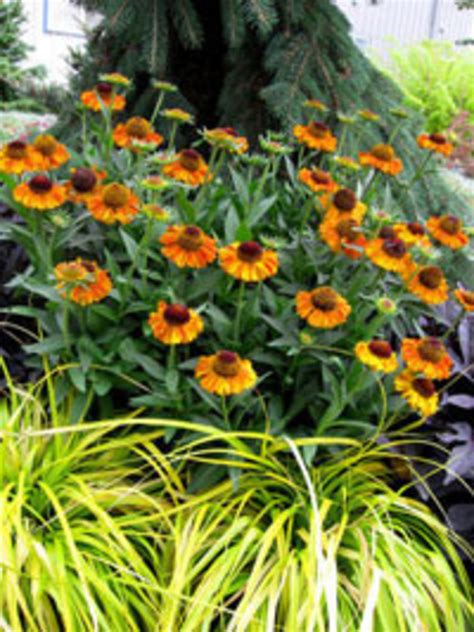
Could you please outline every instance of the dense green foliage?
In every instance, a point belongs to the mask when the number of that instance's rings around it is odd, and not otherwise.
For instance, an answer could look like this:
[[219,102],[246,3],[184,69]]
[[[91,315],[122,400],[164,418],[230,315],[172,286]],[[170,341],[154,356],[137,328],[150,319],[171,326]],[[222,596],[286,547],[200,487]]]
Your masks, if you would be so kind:
[[[396,445],[370,446],[347,440],[306,439],[294,442],[259,433],[226,433],[207,425],[134,418],[71,424],[68,398],[60,405],[55,399],[55,380],[49,375],[42,383],[24,390],[11,387],[8,397],[0,401],[0,560],[0,609],[2,625],[13,632],[106,632],[171,631],[262,632],[266,630],[325,630],[409,632],[428,626],[431,632],[465,632],[473,621],[468,582],[454,545],[465,547],[425,507],[390,488],[390,462]],[[166,450],[161,440],[167,427],[186,428],[195,441]],[[302,455],[323,445],[346,447],[337,457],[318,459],[317,466],[304,464]],[[234,481],[212,484],[204,466],[233,471]],[[206,489],[192,493],[188,483],[190,479]]]
[[430,132],[444,131],[448,128],[456,115],[466,111],[469,115],[471,124],[474,124],[474,58],[471,49],[456,49],[451,43],[436,41],[426,41],[409,47],[395,48],[391,50],[387,71],[390,77],[399,85],[405,96],[406,105],[422,113],[425,118],[426,129]]
[[34,100],[25,95],[26,83],[43,71],[39,68],[23,69],[22,64],[26,59],[29,47],[22,39],[22,29],[25,22],[25,18],[21,0],[5,0],[0,3],[0,109],[37,109],[38,105]]

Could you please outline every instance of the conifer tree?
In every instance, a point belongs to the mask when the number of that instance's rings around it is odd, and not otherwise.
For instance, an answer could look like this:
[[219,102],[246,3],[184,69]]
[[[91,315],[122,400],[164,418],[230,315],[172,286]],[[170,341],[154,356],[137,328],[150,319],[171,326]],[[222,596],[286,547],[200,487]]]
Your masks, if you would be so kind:
[[[349,23],[338,7],[328,0],[146,0],[70,0],[76,4],[100,13],[103,17],[98,26],[90,32],[86,52],[75,56],[73,64],[77,71],[72,86],[75,91],[94,85],[99,73],[116,70],[132,78],[135,86],[131,107],[133,113],[150,114],[156,95],[151,86],[151,78],[160,78],[177,83],[182,93],[182,104],[194,112],[199,126],[231,125],[252,138],[267,128],[287,130],[303,116],[302,105],[305,99],[319,99],[331,108],[332,118],[329,122],[335,129],[339,124],[338,113],[353,113],[360,109],[369,109],[381,115],[381,122],[364,135],[365,149],[378,142],[387,142],[393,129],[400,121],[390,111],[400,106],[403,98],[397,87],[377,70],[358,48],[351,37]],[[454,204],[451,194],[440,182],[435,181],[428,186],[418,184],[403,203],[413,205],[417,195],[417,204],[435,210]],[[420,157],[415,138],[421,122],[417,120],[407,124],[397,138],[396,149],[405,159],[408,178],[416,170]]]
[[19,109],[34,108],[38,105],[32,100],[24,96],[25,90],[25,85],[32,77],[41,75],[43,69],[38,67],[26,69],[22,67],[30,48],[22,39],[22,30],[26,20],[21,0],[0,0],[0,109]]

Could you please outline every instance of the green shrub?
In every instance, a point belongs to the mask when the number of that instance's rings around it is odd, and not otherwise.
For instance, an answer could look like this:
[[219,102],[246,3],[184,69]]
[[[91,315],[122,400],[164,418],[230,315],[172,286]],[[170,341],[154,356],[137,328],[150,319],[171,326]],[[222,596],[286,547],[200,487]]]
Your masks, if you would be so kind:
[[462,111],[469,112],[471,123],[474,123],[474,92],[472,88],[474,81],[474,61],[471,49],[457,49],[450,43],[430,40],[408,47],[393,48],[390,52],[390,59],[387,65],[386,72],[401,88],[405,96],[406,104],[424,115],[428,132],[444,131],[448,128],[454,117]]

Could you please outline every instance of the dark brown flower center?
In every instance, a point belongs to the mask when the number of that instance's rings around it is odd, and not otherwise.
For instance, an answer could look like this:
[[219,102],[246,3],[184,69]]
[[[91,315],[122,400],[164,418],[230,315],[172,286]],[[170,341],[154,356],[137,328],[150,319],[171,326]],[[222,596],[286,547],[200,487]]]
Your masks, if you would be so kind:
[[473,291],[463,290],[461,294],[462,300],[469,305],[470,305],[474,306],[474,293]]
[[71,181],[73,188],[77,191],[81,193],[85,193],[93,190],[97,183],[97,177],[95,173],[92,169],[86,168],[78,168],[71,177]]
[[202,245],[204,240],[203,234],[200,228],[193,225],[189,225],[184,227],[180,235],[177,240],[177,242],[183,249],[191,251],[195,251],[199,249]]
[[102,82],[97,84],[95,89],[99,94],[101,98],[108,97],[112,94],[112,85],[109,84],[104,82]]
[[388,226],[384,226],[380,229],[378,234],[379,238],[384,239],[396,239],[396,233],[394,229],[392,227],[387,225]]
[[235,129],[231,127],[225,127],[220,129],[222,129],[226,134],[234,137],[238,137],[239,135]]
[[43,175],[37,175],[30,179],[28,183],[29,188],[35,193],[40,194],[44,193],[48,193],[52,189],[53,185],[52,181],[47,177]]
[[387,341],[379,340],[372,340],[368,345],[370,352],[374,355],[380,358],[389,358],[393,351],[391,345]]
[[425,234],[425,232],[424,228],[420,223],[416,222],[408,222],[407,227],[408,231],[414,235],[421,236]]
[[8,144],[6,149],[6,153],[9,158],[14,159],[22,159],[26,157],[27,153],[27,144],[22,141],[16,140],[18,141],[13,141]]
[[317,289],[313,291],[312,298],[312,302],[314,307],[319,310],[324,312],[328,312],[332,311],[336,308],[338,300],[338,294],[331,288],[327,287],[323,287]]
[[103,202],[108,206],[112,208],[118,208],[126,205],[128,200],[128,191],[126,187],[118,183],[112,183],[105,186],[103,193]]
[[219,375],[225,377],[232,377],[236,376],[239,372],[239,357],[236,353],[225,350],[217,352],[213,365],[213,370]]
[[96,271],[96,265],[94,262],[86,260],[87,261],[81,261],[81,264],[84,269],[89,273],[92,273]]
[[189,311],[187,307],[181,304],[171,304],[166,307],[163,314],[165,320],[169,325],[176,326],[183,325],[189,322],[191,316]]
[[308,125],[308,130],[311,135],[316,138],[322,138],[326,136],[329,132],[329,128],[324,124],[320,122],[315,121],[311,121]]
[[446,143],[446,138],[443,134],[437,133],[433,133],[429,135],[429,138],[433,143],[441,145]]
[[263,249],[261,245],[257,242],[253,241],[248,241],[240,244],[237,250],[238,258],[243,261],[249,263],[255,263],[261,258],[263,253]]
[[384,144],[377,144],[372,148],[370,153],[378,159],[382,161],[387,162],[392,161],[395,155],[393,149],[390,145]]
[[48,134],[44,134],[37,137],[33,143],[34,148],[44,156],[49,157],[53,155],[57,148],[58,144],[54,137]]
[[336,226],[336,231],[341,238],[346,240],[352,242],[356,241],[360,234],[359,225],[355,220],[350,218],[351,219],[344,219],[339,221]]
[[133,117],[126,122],[125,128],[128,136],[139,139],[145,139],[151,130],[151,126],[147,120],[141,117]]
[[435,266],[427,266],[422,268],[418,275],[419,280],[421,284],[428,288],[433,290],[438,288],[441,284],[443,279],[443,275],[442,271],[439,267]]
[[196,151],[192,149],[185,149],[180,152],[179,158],[179,162],[182,167],[187,170],[193,172],[198,170],[201,162],[201,158],[200,154]]
[[357,201],[356,194],[351,190],[346,188],[342,188],[336,193],[333,198],[333,203],[339,211],[346,212],[352,211],[356,207]]
[[330,175],[326,172],[322,170],[315,168],[314,167],[311,171],[311,176],[310,174],[311,179],[314,183],[319,184],[326,185],[330,183],[331,179]]
[[445,355],[446,352],[443,343],[439,340],[435,338],[424,338],[420,344],[419,343],[418,352],[421,358],[426,361],[432,363],[437,363],[441,361]]
[[457,217],[450,215],[445,215],[440,220],[440,226],[443,231],[451,235],[454,235],[460,231],[461,227],[461,221]]
[[412,383],[413,388],[418,394],[427,399],[431,397],[435,394],[436,390],[432,380],[425,378],[415,378]]
[[402,259],[405,255],[407,251],[405,243],[400,239],[394,238],[384,240],[382,247],[383,250],[389,257],[397,259]]

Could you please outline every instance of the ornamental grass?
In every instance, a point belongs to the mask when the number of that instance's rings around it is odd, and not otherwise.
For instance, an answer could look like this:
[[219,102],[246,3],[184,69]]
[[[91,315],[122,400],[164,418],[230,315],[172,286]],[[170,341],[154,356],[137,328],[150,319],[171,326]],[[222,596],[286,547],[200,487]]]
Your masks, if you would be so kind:
[[[469,583],[455,547],[468,550],[426,507],[406,494],[413,482],[395,491],[395,477],[412,466],[393,442],[379,445],[346,438],[314,437],[291,439],[254,431],[225,431],[208,424],[134,416],[113,420],[72,419],[74,398],[68,392],[59,399],[59,375],[72,367],[63,366],[48,374],[37,384],[21,390],[10,382],[8,395],[0,402],[0,499],[2,518],[0,525],[0,611],[2,627],[13,632],[58,632],[181,630],[256,631],[272,630],[422,632],[458,632],[471,629],[474,618]],[[185,432],[190,440],[170,447],[166,440],[170,430]]]

